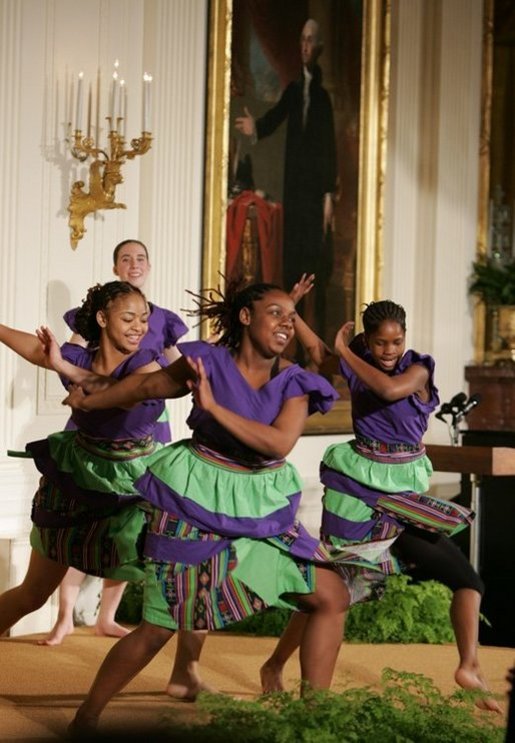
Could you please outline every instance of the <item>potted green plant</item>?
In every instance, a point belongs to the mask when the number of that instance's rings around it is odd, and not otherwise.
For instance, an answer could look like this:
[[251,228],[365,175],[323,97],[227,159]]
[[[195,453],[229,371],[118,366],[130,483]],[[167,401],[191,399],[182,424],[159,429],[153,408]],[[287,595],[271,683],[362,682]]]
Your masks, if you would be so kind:
[[485,361],[494,361],[505,359],[515,360],[515,260],[503,263],[490,258],[486,260],[479,260],[473,263],[473,271],[470,278],[469,293],[476,296],[485,304],[486,310],[485,341]]
[[485,261],[477,261],[473,263],[473,271],[469,288],[469,293],[478,296],[487,305],[515,305],[515,260],[503,265],[493,259],[489,259]]

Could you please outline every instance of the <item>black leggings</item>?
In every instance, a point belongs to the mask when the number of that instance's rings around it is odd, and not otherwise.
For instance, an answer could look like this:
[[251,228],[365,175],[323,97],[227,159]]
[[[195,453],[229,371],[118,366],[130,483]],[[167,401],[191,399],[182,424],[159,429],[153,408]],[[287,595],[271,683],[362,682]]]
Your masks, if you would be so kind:
[[453,592],[461,588],[468,588],[478,591],[482,596],[484,592],[484,586],[483,582],[463,553],[447,536],[441,535],[408,525],[395,542],[392,550],[404,565],[402,569],[416,581],[429,580],[436,580],[449,587]]

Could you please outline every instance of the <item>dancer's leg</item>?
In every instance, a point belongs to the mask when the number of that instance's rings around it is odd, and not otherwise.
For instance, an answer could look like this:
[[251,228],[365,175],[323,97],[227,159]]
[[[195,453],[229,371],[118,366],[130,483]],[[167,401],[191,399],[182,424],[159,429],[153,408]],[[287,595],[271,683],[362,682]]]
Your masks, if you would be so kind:
[[343,637],[344,615],[350,604],[350,595],[342,578],[335,572],[329,569],[316,568],[316,591],[305,598],[298,597],[301,608],[308,611],[308,616],[302,637],[300,647],[301,676],[304,689],[325,689],[330,687],[336,662]]
[[[459,657],[459,666],[455,673],[455,680],[464,689],[478,690],[488,692],[487,684],[481,673],[478,656],[478,636],[479,614],[481,599],[481,594],[473,589],[463,588],[454,592],[451,604],[450,615],[455,635]],[[502,709],[494,698],[487,696],[477,700],[477,704],[480,708],[501,713]]]
[[65,575],[67,567],[49,559],[32,550],[29,565],[23,582],[18,586],[3,593],[0,597],[0,635],[5,632],[24,616],[40,608],[57,588]]
[[74,568],[69,567],[59,587],[59,600],[58,617],[52,629],[47,637],[39,641],[38,644],[52,646],[60,644],[66,636],[73,633],[74,629],[73,612],[79,593],[81,585],[85,579],[86,575]]
[[173,631],[168,629],[150,624],[144,620],[137,628],[116,642],[105,658],[82,705],[80,706],[70,727],[70,732],[75,733],[93,731],[97,727],[99,717],[105,707],[115,694],[119,692],[146,666],[173,635]]
[[308,614],[303,612],[293,612],[288,623],[279,640],[272,654],[262,666],[260,670],[260,677],[263,694],[278,691],[284,690],[282,675],[283,669],[287,661],[301,644],[302,637],[308,620]]
[[166,688],[166,693],[172,697],[188,701],[194,701],[199,693],[203,691],[214,693],[214,689],[201,680],[199,672],[199,659],[208,631],[179,631],[177,639],[177,645],[174,663],[169,681]]
[[[396,542],[396,551],[404,562],[416,566],[408,572],[417,580],[436,580],[448,586],[453,592],[453,596],[450,609],[450,616],[456,640],[459,657],[459,666],[455,673],[455,680],[462,688],[488,692],[488,688],[480,669],[478,655],[479,612],[483,587],[482,581],[463,553],[452,540],[445,536],[432,534],[410,526],[401,534]],[[477,706],[491,711],[502,712],[499,705],[492,697],[485,697],[478,700]]]
[[123,595],[127,582],[114,580],[105,578],[103,582],[99,611],[95,626],[95,634],[99,636],[122,637],[131,631],[115,621],[115,615]]

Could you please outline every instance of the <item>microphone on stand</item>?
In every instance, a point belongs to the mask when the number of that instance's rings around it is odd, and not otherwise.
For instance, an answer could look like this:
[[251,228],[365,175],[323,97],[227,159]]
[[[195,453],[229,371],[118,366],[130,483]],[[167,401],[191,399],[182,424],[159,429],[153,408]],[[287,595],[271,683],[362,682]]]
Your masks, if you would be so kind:
[[459,421],[464,417],[475,407],[480,403],[481,399],[481,395],[477,393],[473,394],[458,412],[456,417]]
[[467,396],[464,392],[460,392],[455,395],[448,403],[443,403],[438,413],[435,414],[435,417],[443,421],[445,415],[454,414],[458,413],[463,407],[467,400]]
[[[466,393],[458,393],[453,397],[449,403],[444,403],[435,417],[447,423],[452,445],[455,446],[458,444],[460,431],[458,424],[473,408],[479,404],[481,397],[479,394],[474,394],[467,399]],[[451,421],[445,421],[445,416],[451,416]]]

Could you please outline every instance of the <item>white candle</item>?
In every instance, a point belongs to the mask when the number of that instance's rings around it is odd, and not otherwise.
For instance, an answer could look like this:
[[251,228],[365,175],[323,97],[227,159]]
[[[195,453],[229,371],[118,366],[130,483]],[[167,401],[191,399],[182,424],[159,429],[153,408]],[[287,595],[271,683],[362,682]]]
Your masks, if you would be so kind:
[[143,109],[142,132],[151,132],[151,111],[150,88],[150,84],[152,80],[152,76],[144,72],[143,81]]
[[119,116],[121,120],[120,125],[120,133],[124,138],[125,134],[125,130],[127,110],[127,92],[125,82],[126,81],[122,79],[120,82],[119,101]]
[[87,137],[91,139],[91,131],[92,109],[92,93],[91,82],[89,86],[88,97],[87,120]]
[[111,92],[110,119],[111,117],[111,131],[115,131],[117,127],[116,126],[116,117],[118,110],[118,73],[115,71],[113,74],[113,80]]
[[100,145],[100,102],[101,98],[100,91],[101,87],[100,82],[100,68],[97,71],[97,78],[96,101],[96,113],[95,124],[96,146],[99,147]]
[[83,96],[83,79],[84,73],[81,71],[78,76],[77,93],[76,109],[75,124],[75,129],[80,131],[82,128],[82,118]]

